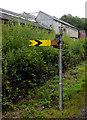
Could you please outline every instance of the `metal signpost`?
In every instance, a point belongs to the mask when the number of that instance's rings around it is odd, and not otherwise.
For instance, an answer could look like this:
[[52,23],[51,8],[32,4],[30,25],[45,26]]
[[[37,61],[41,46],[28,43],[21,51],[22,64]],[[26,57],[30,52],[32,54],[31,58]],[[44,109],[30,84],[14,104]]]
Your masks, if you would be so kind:
[[63,43],[62,38],[62,27],[60,27],[60,46],[59,59],[59,72],[60,80],[59,81],[60,89],[59,102],[59,106],[60,112],[63,108],[63,91],[62,78],[62,47]]
[[59,56],[59,79],[60,77],[59,82],[60,88],[59,101],[59,106],[60,112],[63,108],[63,91],[62,78],[62,47],[63,43],[62,38],[63,32],[62,31],[62,27],[59,27],[60,33],[61,34],[56,34],[56,35],[54,40],[30,40],[28,41],[32,43],[28,46],[53,46],[55,48],[59,48],[60,49]]

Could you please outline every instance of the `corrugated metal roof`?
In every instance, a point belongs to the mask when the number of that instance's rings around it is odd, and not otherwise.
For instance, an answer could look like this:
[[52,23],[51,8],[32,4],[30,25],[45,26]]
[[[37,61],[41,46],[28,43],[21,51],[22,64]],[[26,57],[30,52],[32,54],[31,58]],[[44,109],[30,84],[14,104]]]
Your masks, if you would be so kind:
[[[33,26],[37,26],[41,28],[45,28],[46,29],[51,30],[50,27],[48,27],[39,23],[37,23],[35,19],[28,19],[30,18],[26,19],[27,18],[22,15],[24,14],[18,14],[4,9],[0,8],[0,18],[2,19],[15,20],[19,19],[19,20],[21,23],[30,22],[28,23],[33,22]],[[29,15],[28,12],[27,15]],[[32,17],[32,16],[31,15],[31,17]]]
[[33,15],[29,13],[23,12],[23,14],[22,12],[20,16],[26,18],[28,20],[30,20],[34,22],[36,17],[36,16]]
[[6,10],[2,8],[0,8],[0,11],[4,12],[5,14],[5,12],[11,14],[16,15],[14,16],[19,16],[20,14],[7,10]]
[[[1,18],[10,19],[12,20],[16,18],[21,20],[22,21],[23,21],[27,19],[25,17],[20,14],[15,13],[4,9],[0,8],[0,11],[1,15],[0,16]],[[36,22],[35,20],[27,18],[29,19],[26,20],[31,21]]]
[[[66,22],[65,22],[54,16],[52,16],[42,11],[39,11],[38,16],[40,13],[40,12],[48,16],[54,20],[66,25],[71,27],[77,29],[76,27]],[[36,18],[37,20],[38,15]]]

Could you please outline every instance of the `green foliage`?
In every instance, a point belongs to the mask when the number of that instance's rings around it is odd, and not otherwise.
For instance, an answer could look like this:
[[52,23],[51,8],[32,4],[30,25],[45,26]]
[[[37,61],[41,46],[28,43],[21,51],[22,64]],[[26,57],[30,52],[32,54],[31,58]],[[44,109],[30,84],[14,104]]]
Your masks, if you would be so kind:
[[35,118],[44,118],[45,116],[45,115],[38,113],[36,115],[35,113]]
[[[27,24],[24,26],[18,25],[20,26],[15,25],[14,27],[13,23],[10,28],[9,26],[3,24],[2,27],[3,34],[2,35],[2,72],[3,82],[3,91],[6,90],[6,97],[4,103],[9,104],[5,101],[10,102],[10,100],[16,101],[14,100],[16,99],[17,101],[20,97],[21,96],[25,96],[28,94],[28,90],[36,88],[41,86],[45,84],[45,82],[51,79],[52,79],[53,76],[58,75],[59,61],[59,49],[53,48],[52,46],[48,47],[36,47],[38,46],[33,47],[29,47],[29,40],[41,39],[44,40],[53,40],[55,36],[55,33],[52,31],[50,32],[44,29],[35,28],[31,25],[27,25]],[[64,42],[63,47],[63,54],[62,58],[63,68],[63,72],[70,67],[72,67],[72,65],[76,65],[78,63],[83,59],[84,59],[84,47],[86,50],[86,47],[84,43],[86,41],[79,39],[75,41],[69,38],[68,36],[64,36],[63,39]],[[54,95],[51,90],[51,95],[50,95],[48,99],[45,95],[44,97],[43,90],[41,94],[41,91],[38,95],[38,98],[42,98],[46,97],[47,100],[52,99],[52,100],[56,98],[57,96],[55,91]],[[50,91],[45,90],[46,94],[48,95],[50,92]],[[55,90],[56,84],[54,88],[51,84],[52,90]]]
[[85,27],[85,19],[80,18],[76,16],[76,17],[71,16],[73,15],[67,14],[69,15],[64,15],[61,17],[61,21],[62,20],[68,23],[69,23],[74,26],[78,28],[78,30],[83,30]]
[[31,101],[27,101],[29,102],[27,103],[32,105],[36,102],[34,100],[30,100]]
[[[14,105],[14,111],[8,111],[5,116],[8,117],[23,118],[27,119],[30,118],[49,118],[57,118],[59,119],[66,118],[67,115],[69,117],[67,118],[75,117],[80,113],[79,109],[81,108],[85,100],[84,96],[83,98],[83,93],[85,93],[84,87],[85,81],[85,64],[83,63],[79,63],[81,64],[76,67],[73,67],[75,68],[69,70],[65,73],[63,75],[63,103],[64,107],[63,111],[59,111],[59,76],[54,76],[52,80],[46,81],[45,85],[35,89],[35,91],[34,91],[29,92],[29,96],[28,94],[27,97],[23,99]],[[30,96],[32,96],[32,99],[30,99]],[[68,75],[69,77],[71,79],[68,79]],[[65,77],[66,75],[66,79]],[[84,95],[85,97],[85,94]]]
[[85,18],[85,25],[84,26],[87,34],[87,18]]
[[85,54],[85,58],[87,61],[87,38],[86,38],[84,44]]
[[64,36],[63,38],[64,42],[63,53],[64,56],[63,57],[65,64],[64,65],[68,64],[67,65],[66,67],[70,67],[71,65],[75,65],[81,61],[84,60],[85,56],[85,50],[84,43],[85,45],[85,40],[79,39],[78,39],[74,41],[74,40],[69,38],[68,36]]

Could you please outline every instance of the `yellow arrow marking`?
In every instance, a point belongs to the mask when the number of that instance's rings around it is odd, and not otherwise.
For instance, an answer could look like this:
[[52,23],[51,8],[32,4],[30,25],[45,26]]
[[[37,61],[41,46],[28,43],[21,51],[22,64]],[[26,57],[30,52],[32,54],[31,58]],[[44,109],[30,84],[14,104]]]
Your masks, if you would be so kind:
[[51,46],[51,40],[41,40],[39,41],[43,43],[38,46]]
[[34,40],[28,40],[33,44],[28,45],[30,46],[34,46],[38,43]]
[[[51,40],[37,40],[43,43],[38,46],[51,46]],[[28,46],[34,46],[39,43],[34,40],[28,40],[33,43]]]

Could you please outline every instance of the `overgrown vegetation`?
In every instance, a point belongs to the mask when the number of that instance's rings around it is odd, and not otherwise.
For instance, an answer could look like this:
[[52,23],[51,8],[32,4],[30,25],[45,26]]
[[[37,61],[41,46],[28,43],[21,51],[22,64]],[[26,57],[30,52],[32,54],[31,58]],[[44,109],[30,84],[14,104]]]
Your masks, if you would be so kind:
[[86,25],[87,27],[87,20],[84,18],[80,18],[77,16],[75,16],[75,17],[70,14],[66,15],[64,15],[61,17],[61,21],[62,20],[66,22],[69,23],[74,26],[78,28],[78,30],[83,30],[87,28]]
[[74,118],[78,118],[78,115],[81,114],[81,110],[85,103],[85,63],[83,62],[84,63],[79,63],[81,64],[77,66],[69,69],[68,71],[63,74],[63,109],[64,107],[63,111],[59,111],[59,78],[58,76],[54,76],[52,80],[46,81],[45,85],[36,89],[28,91],[28,96],[23,99],[22,99],[16,104],[14,104],[12,109],[10,110],[12,111],[8,111],[3,114],[3,117],[10,118],[27,118],[25,119],[32,118],[56,118],[61,119],[70,118],[68,119]]
[[[4,25],[3,23],[2,28],[2,68],[3,72],[2,76],[3,92],[3,109],[9,108],[13,108],[13,104],[12,103],[23,97],[25,97],[28,93],[28,91],[34,89],[39,88],[39,87],[44,85],[46,82],[47,81],[51,80],[53,77],[54,76],[58,74],[58,70],[59,62],[58,64],[59,58],[58,59],[59,54],[59,49],[56,49],[51,46],[49,47],[29,47],[29,40],[34,40],[38,39],[47,40],[53,40],[55,37],[55,33],[52,31],[50,32],[44,29],[35,28],[31,25],[27,25],[27,24],[24,26],[18,25],[20,26],[16,25],[14,26],[12,23],[10,28],[9,25]],[[85,40],[83,40],[79,39],[75,41],[66,36],[63,37],[64,42],[63,49],[63,72],[69,68],[70,67],[77,66],[75,65],[83,60],[84,60],[84,56],[85,52],[84,48],[85,44]],[[48,107],[50,105],[49,101],[46,103]]]

